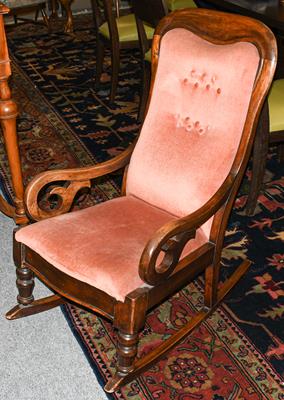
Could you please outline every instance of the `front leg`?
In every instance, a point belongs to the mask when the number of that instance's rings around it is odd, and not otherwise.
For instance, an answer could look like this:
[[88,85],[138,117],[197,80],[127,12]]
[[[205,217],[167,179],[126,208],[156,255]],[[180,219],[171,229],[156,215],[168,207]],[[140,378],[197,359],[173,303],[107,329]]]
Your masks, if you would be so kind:
[[34,300],[33,292],[34,286],[34,274],[25,262],[25,246],[14,239],[14,259],[16,267],[16,276],[17,274],[16,284],[18,289],[18,293],[17,300],[18,304],[6,313],[6,319],[11,320],[16,319],[35,314],[44,311],[48,310],[57,306],[65,303],[67,301],[59,295],[52,295],[48,297],[37,300]]
[[114,326],[118,329],[117,348],[117,360],[116,373],[106,384],[104,390],[109,393],[112,393],[127,382],[129,378],[132,379],[135,375],[135,364],[138,346],[138,334],[145,324],[146,313],[148,305],[148,288],[140,288],[129,294],[126,298],[124,303],[118,302],[115,307]]

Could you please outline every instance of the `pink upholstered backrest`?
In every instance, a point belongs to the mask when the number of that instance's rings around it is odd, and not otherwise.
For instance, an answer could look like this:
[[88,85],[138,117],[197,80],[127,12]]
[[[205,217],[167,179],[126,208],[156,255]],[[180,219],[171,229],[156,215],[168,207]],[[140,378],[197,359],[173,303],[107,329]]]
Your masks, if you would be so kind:
[[186,29],[180,28],[167,32],[162,39],[157,73],[149,110],[129,166],[127,184],[127,192],[177,216],[184,216],[199,208],[216,192],[230,171],[241,137],[259,61],[259,55],[255,46],[250,43],[242,42],[226,45],[216,45],[202,39]]

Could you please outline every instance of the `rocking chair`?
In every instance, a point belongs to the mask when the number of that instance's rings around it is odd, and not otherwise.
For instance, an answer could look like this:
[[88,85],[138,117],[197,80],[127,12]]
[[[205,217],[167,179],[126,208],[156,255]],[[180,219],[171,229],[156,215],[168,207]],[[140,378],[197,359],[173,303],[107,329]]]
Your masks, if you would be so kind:
[[[27,186],[25,198],[26,208],[34,223],[16,231],[14,242],[14,258],[17,269],[18,305],[6,314],[8,319],[18,318],[46,310],[68,301],[72,301],[110,319],[118,331],[117,358],[117,371],[104,387],[107,392],[112,392],[133,379],[198,326],[217,306],[250,266],[250,260],[243,261],[235,272],[225,282],[219,283],[220,260],[227,221],[249,158],[259,115],[273,77],[276,63],[276,42],[270,30],[262,23],[246,17],[202,9],[175,11],[163,19],[156,29],[152,50],[152,77],[149,107],[138,141],[112,160],[94,166],[77,169],[49,171],[39,175]],[[137,358],[138,333],[144,326],[147,311],[176,292],[204,270],[205,273],[204,308],[175,334],[142,358]],[[85,209],[68,213],[78,190],[91,186],[91,180],[119,169],[127,165],[124,174],[122,196]],[[40,301],[33,299],[34,274],[57,293]],[[57,207],[42,208],[39,199],[48,186],[51,200],[58,199]]]

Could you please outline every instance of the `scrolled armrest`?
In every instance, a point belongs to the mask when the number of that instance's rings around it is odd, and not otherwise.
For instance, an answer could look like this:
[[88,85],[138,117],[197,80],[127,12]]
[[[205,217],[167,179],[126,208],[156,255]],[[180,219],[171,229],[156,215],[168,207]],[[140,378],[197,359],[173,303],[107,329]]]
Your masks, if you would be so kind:
[[[154,286],[160,283],[169,277],[174,271],[178,264],[180,256],[188,241],[195,238],[197,229],[212,217],[224,204],[227,200],[232,188],[233,177],[229,175],[220,188],[211,198],[208,202],[188,216],[168,222],[157,231],[148,242],[144,249],[140,259],[139,268],[139,274],[142,280],[147,283]],[[161,253],[164,254],[161,262],[157,266],[157,262],[161,257]]]
[[[26,209],[30,217],[36,221],[65,213],[69,211],[73,203],[75,197],[79,190],[90,187],[92,179],[103,176],[120,169],[126,166],[129,162],[135,143],[132,143],[127,149],[117,156],[112,159],[90,167],[75,168],[71,169],[53,170],[48,171],[38,174],[28,185],[25,192],[25,203]],[[39,194],[44,191],[48,191],[48,199],[52,197],[56,196],[57,200],[57,204],[55,208],[51,209],[43,209],[39,203]]]

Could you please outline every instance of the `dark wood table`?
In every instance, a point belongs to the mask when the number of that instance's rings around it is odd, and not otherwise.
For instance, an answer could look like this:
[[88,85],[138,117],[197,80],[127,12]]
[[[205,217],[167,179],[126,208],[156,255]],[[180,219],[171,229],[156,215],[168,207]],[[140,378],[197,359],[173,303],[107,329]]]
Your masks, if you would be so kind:
[[280,32],[284,35],[284,5],[278,0],[206,0],[206,4],[207,3],[214,6],[219,9],[225,10],[231,12],[246,15],[258,19],[262,21],[273,30],[276,30]]
[[198,5],[204,7],[210,7],[229,12],[245,15],[262,21],[272,30],[276,37],[278,45],[278,61],[277,70],[275,76],[277,78],[284,78],[284,3],[282,3],[278,0],[211,0],[199,1],[197,0]]

